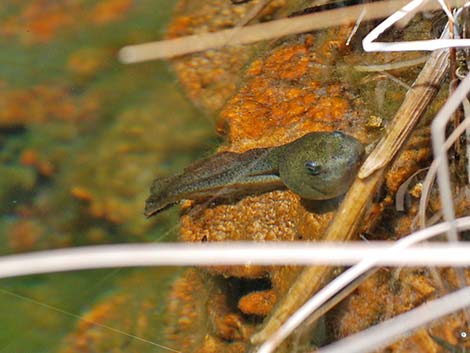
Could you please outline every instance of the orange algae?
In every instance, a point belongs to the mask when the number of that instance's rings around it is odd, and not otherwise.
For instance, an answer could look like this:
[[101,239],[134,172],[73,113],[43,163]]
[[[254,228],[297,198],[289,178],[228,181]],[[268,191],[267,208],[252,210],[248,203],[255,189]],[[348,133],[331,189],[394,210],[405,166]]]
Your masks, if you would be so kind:
[[71,192],[72,196],[80,200],[85,201],[91,201],[93,198],[93,196],[91,192],[85,188],[79,186],[75,186],[70,189],[70,194]]
[[20,160],[22,164],[30,166],[35,165],[38,163],[38,154],[36,151],[32,150],[26,150],[24,151],[23,151],[20,157]]
[[238,303],[238,308],[244,313],[249,315],[253,315],[264,316],[268,315],[272,309],[277,299],[276,293],[271,290],[265,291],[259,291],[250,293],[241,298]]
[[111,0],[101,1],[90,11],[86,0],[68,0],[60,1],[34,0],[28,2],[25,6],[21,7],[18,12],[13,14],[6,18],[0,26],[0,35],[19,38],[23,43],[30,44],[37,44],[50,42],[67,30],[74,30],[88,24],[103,25],[120,19],[132,8],[133,0]]
[[388,285],[389,279],[384,274],[373,276],[358,287],[355,293],[351,295],[343,306],[344,311],[339,317],[337,327],[339,337],[343,337],[355,332],[360,331],[368,327],[373,323],[378,321],[385,309],[383,303],[387,302],[389,291]]
[[75,74],[85,76],[92,76],[94,75],[108,65],[110,61],[110,54],[106,50],[94,48],[83,48],[71,54],[68,59],[67,66],[68,69]]
[[31,3],[23,9],[21,16],[28,31],[31,32],[31,41],[40,42],[44,42],[50,40],[60,28],[67,24],[71,23],[73,19],[70,12],[65,8],[58,4],[54,6],[50,2],[42,1]]
[[170,346],[183,352],[196,352],[200,353],[221,352],[237,353],[246,351],[247,346],[246,340],[253,332],[254,326],[245,322],[239,313],[230,312],[226,296],[217,287],[213,287],[200,271],[193,269],[189,269],[178,279],[174,283],[168,299],[166,310],[166,337]]
[[[157,345],[165,344],[159,336],[157,331],[163,330],[162,318],[159,312],[163,303],[163,299],[159,290],[167,289],[161,281],[166,281],[176,274],[172,269],[161,269],[157,271],[152,270],[146,271],[137,271],[120,280],[113,292],[100,299],[91,309],[80,317],[74,330],[64,339],[58,352],[63,353],[122,352],[148,352],[155,351]],[[153,279],[160,282],[160,286],[151,285]],[[142,285],[149,282],[149,285]]]
[[250,336],[253,332],[253,326],[246,322],[240,312],[234,312],[230,305],[228,305],[227,300],[226,293],[220,290],[216,287],[213,286],[207,301],[207,313],[212,332],[217,335],[217,337],[226,341],[247,341]]
[[44,234],[44,230],[40,223],[30,220],[24,219],[16,221],[8,227],[7,231],[8,241],[10,249],[16,252],[22,252],[31,251],[35,249]]
[[[126,1],[108,1],[100,8],[94,5],[105,2],[75,0],[55,1],[6,1],[0,28],[0,36],[12,65],[6,65],[0,83],[0,142],[3,162],[24,185],[13,188],[3,184],[2,194],[4,214],[0,224],[5,240],[4,251],[29,251],[53,247],[73,246],[78,243],[117,242],[134,235],[150,238],[163,233],[160,228],[166,221],[166,215],[155,222],[147,222],[140,211],[151,180],[156,173],[168,172],[165,167],[175,168],[173,155],[177,156],[179,166],[207,147],[210,135],[204,125],[182,99],[168,99],[167,92],[174,88],[173,79],[166,77],[163,70],[118,67],[114,56],[115,46],[132,36],[139,40],[139,34],[157,26],[155,18],[147,14],[148,21],[136,31],[129,19],[108,28],[101,25],[109,21],[122,20],[134,6],[124,9]],[[93,311],[85,318],[157,341],[154,334],[164,331],[152,321],[163,307],[154,307],[149,301],[139,300],[143,286],[158,281],[158,272],[133,284],[137,293],[123,296],[123,301],[107,297],[96,305],[91,302],[84,304]],[[67,351],[88,352],[118,351],[122,346],[125,351],[154,351],[156,347],[146,344],[145,349],[135,349],[135,339],[83,322],[77,328],[81,334],[76,336],[71,330],[67,343]],[[64,326],[46,338],[48,342],[60,340],[68,327]],[[38,316],[31,325],[44,327],[50,325],[50,319]],[[92,13],[93,9],[101,31],[98,36],[90,25]],[[153,286],[149,298],[155,298],[164,289],[162,283]],[[126,123],[116,135],[114,127],[124,120]],[[153,8],[149,2],[139,2],[139,8]],[[140,118],[145,115],[149,124],[142,126]],[[73,309],[67,304],[66,309],[80,315],[79,309]],[[121,314],[124,308],[130,308],[128,317]],[[112,65],[114,72],[100,72]],[[189,150],[192,157],[179,157]],[[141,308],[140,312],[131,311],[136,305]],[[146,328],[152,333],[141,335]],[[112,11],[109,16],[99,11]],[[143,89],[151,96],[143,97]],[[175,151],[172,145],[175,141],[178,147]],[[162,128],[154,127],[161,121]],[[143,310],[150,316],[142,317]],[[27,339],[36,340],[33,334]],[[139,107],[131,112],[129,107]],[[174,130],[180,135],[176,140]],[[110,292],[108,287],[100,291]]]
[[31,149],[27,149],[22,152],[20,156],[20,161],[22,165],[34,167],[41,175],[49,177],[54,173],[55,169],[52,163],[40,156],[37,151]]
[[[291,192],[285,191],[273,191],[262,195],[245,197],[236,204],[223,204],[207,207],[207,205],[195,205],[188,214],[182,217],[180,234],[183,241],[220,241],[228,239],[238,241],[262,241],[314,239],[324,231],[333,213],[328,211],[318,214],[308,212],[301,203],[299,197]],[[246,265],[247,266],[213,266],[208,270],[212,272],[220,272],[234,276],[253,278],[260,277],[270,272],[271,267]]]
[[[362,119],[359,112],[359,107],[355,107],[351,96],[348,95],[347,88],[329,77],[331,68],[324,65],[317,65],[316,61],[312,61],[312,53],[318,49],[314,44],[316,39],[311,35],[305,35],[291,43],[285,43],[268,54],[266,58],[256,60],[247,70],[246,83],[222,110],[221,115],[230,129],[230,140],[235,145],[241,140],[247,140],[256,141],[257,145],[269,137],[271,142],[266,141],[266,145],[272,145],[287,141],[286,136],[299,136],[310,131],[321,131],[342,130],[354,135],[360,135],[361,123]],[[255,147],[251,146],[243,146],[243,150]]]
[[[427,271],[410,269],[401,269],[398,277],[396,271],[389,273],[382,270],[359,286],[356,292],[346,299],[339,311],[341,312],[338,317],[338,325],[340,337],[346,336],[364,329],[375,323],[407,311],[429,300],[434,299],[440,296],[439,292]],[[402,352],[445,352],[431,336],[436,336],[457,347],[464,348],[470,347],[464,340],[459,339],[459,333],[465,330],[466,326],[460,313],[448,316],[428,329],[420,329],[411,336],[400,339],[379,352],[395,353]],[[440,273],[441,278],[449,278],[443,269]]]
[[394,163],[386,177],[386,185],[391,195],[394,195],[402,183],[411,175],[422,166],[424,162],[428,161],[431,154],[430,137],[428,128],[421,128],[416,131],[410,139],[408,143],[408,147],[398,158]]
[[69,88],[59,85],[38,85],[33,87],[24,89],[18,89],[7,91],[0,97],[0,126],[17,126],[32,123],[40,123],[52,120],[67,121],[78,121],[92,118],[96,113],[97,107],[96,102],[83,99],[72,95]]
[[[382,269],[362,284],[361,284],[355,292],[344,301],[340,308],[336,309],[337,321],[340,337],[346,336],[375,324],[378,321],[382,321],[412,309],[428,301],[442,296],[443,287],[439,283],[444,280],[448,291],[458,287],[455,270],[451,269],[435,269],[433,274],[427,269]],[[412,335],[401,339],[380,351],[390,353],[409,352],[435,352],[444,353],[445,351],[431,336],[439,337],[452,345],[459,347],[468,347],[468,343],[459,339],[458,333],[466,329],[460,313],[454,313],[427,328],[419,330]],[[412,200],[407,214],[397,213],[390,224],[392,235],[398,238],[408,235],[414,227],[415,218],[417,210],[417,200]],[[467,280],[470,279],[470,272],[466,271]],[[458,206],[458,212],[463,211]]]
[[205,325],[193,325],[199,321],[205,322],[206,318],[206,312],[205,303],[207,296],[207,290],[203,281],[199,273],[192,269],[185,272],[183,276],[175,281],[168,297],[167,314],[167,325],[165,331],[168,340],[176,345],[175,348],[184,351],[193,351],[205,337]]
[[[172,59],[172,65],[185,92],[195,105],[209,112],[213,112],[219,110],[236,90],[240,78],[239,74],[257,46],[237,46],[228,46],[222,49],[212,50],[192,55]],[[194,34],[216,31],[236,26],[259,0],[255,0],[234,7],[230,1],[220,0],[203,0],[193,4],[189,1],[180,1],[175,8],[175,17],[170,24],[167,31],[167,38],[174,38]],[[259,15],[254,18],[251,23],[259,22],[266,18],[277,18],[285,5],[285,0],[276,0],[270,2]]]
[[7,36],[19,36],[22,41],[26,43],[44,43],[53,39],[60,30],[76,22],[73,14],[78,8],[75,1],[52,2],[44,0],[29,1],[19,13],[8,18],[5,21],[0,27],[0,34]]
[[[470,342],[466,338],[461,336],[462,332],[468,333],[468,326],[465,318],[462,313],[456,314],[449,316],[442,320],[436,325],[429,329],[429,333],[444,340],[450,344],[456,347],[456,351],[464,351],[470,349]],[[432,342],[436,345],[435,341]]]
[[92,13],[91,18],[94,23],[99,24],[103,24],[120,19],[131,7],[133,3],[133,0],[102,0],[92,9]]

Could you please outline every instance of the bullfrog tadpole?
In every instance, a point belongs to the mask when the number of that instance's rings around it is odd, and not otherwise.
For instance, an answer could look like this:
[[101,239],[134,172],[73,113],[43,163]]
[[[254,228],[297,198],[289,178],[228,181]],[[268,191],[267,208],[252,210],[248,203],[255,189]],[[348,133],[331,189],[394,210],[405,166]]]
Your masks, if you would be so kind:
[[154,180],[150,189],[150,195],[146,201],[144,215],[149,217],[163,210],[182,199],[205,200],[212,198],[227,198],[238,197],[249,194],[265,192],[280,188],[286,187],[307,200],[323,200],[335,198],[345,193],[356,175],[364,154],[364,146],[354,138],[341,132],[312,132],[290,143],[276,147],[252,149],[243,153],[221,152],[203,160],[193,163],[178,175]]

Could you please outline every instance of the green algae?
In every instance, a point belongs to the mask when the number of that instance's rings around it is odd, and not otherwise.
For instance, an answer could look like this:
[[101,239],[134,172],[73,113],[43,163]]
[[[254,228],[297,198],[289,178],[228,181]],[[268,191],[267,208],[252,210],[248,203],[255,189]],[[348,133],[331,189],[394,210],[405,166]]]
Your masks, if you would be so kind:
[[36,176],[33,170],[27,167],[17,166],[0,165],[0,175],[2,176],[0,180],[0,212],[7,212],[12,209],[19,199],[23,199],[24,194],[32,190],[36,182]]
[[[66,335],[74,326],[77,319],[74,315],[80,316],[83,309],[85,307],[105,290],[109,291],[114,282],[105,276],[109,271],[88,271],[90,272],[27,277],[19,279],[3,280],[0,289],[0,309],[2,313],[2,333],[0,337],[0,346],[3,351],[22,352],[54,352],[60,342],[60,338]],[[99,283],[92,287],[90,283]]]
[[[129,1],[130,7],[106,23],[93,23],[91,14],[98,5],[116,3],[120,1],[34,1],[23,4],[13,0],[0,4],[0,142],[0,250],[2,254],[68,246],[107,243],[165,240],[172,239],[178,228],[178,211],[173,211],[147,222],[141,212],[151,179],[157,174],[165,175],[175,172],[192,160],[210,152],[216,142],[211,121],[188,103],[165,63],[156,62],[132,66],[121,65],[117,60],[117,51],[123,45],[160,39],[172,10],[173,1]],[[131,300],[122,315],[128,322],[137,315],[135,303],[144,297],[150,297],[160,306],[170,280],[177,274],[177,269],[154,271],[91,271],[8,280],[0,283],[2,326],[0,334],[0,351],[29,352],[55,352],[71,345],[73,334],[81,321],[77,319],[96,305],[123,293]],[[46,14],[53,7],[56,17],[62,16],[67,20],[47,39],[37,37],[26,28],[35,19],[30,17],[35,5]],[[101,349],[123,344],[131,351],[155,351],[155,346],[104,329]],[[159,339],[155,332],[162,332],[160,308],[155,308],[149,321],[147,338],[152,341]],[[107,323],[132,334],[134,327],[123,326],[117,321]],[[32,151],[36,157],[32,162],[25,161],[25,154]],[[50,167],[50,173],[41,168],[41,163]],[[9,32],[6,24],[10,24],[14,30]]]

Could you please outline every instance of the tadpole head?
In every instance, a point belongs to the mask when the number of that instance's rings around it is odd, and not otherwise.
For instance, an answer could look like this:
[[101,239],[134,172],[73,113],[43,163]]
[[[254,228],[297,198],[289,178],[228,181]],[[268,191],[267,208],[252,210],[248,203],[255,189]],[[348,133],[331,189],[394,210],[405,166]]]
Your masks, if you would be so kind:
[[158,178],[154,180],[151,186],[150,191],[150,196],[146,199],[145,204],[144,215],[148,218],[170,207],[174,202],[168,195],[168,187],[174,179],[171,177],[166,178]]
[[341,132],[312,132],[297,140],[280,148],[281,156],[279,166],[280,177],[287,187],[305,199],[321,200],[334,198],[345,193],[354,179],[364,156],[364,147],[358,140]]

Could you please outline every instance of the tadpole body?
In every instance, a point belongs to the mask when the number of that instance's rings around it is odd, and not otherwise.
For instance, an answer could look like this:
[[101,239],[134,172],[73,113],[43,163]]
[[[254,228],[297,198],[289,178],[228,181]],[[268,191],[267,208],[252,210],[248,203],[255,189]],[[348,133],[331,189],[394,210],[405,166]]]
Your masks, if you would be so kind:
[[157,178],[152,184],[149,197],[146,201],[145,215],[149,217],[163,210],[182,199],[205,200],[212,198],[232,198],[254,193],[260,193],[286,187],[306,199],[313,200],[332,199],[345,193],[349,187],[357,172],[364,153],[364,146],[354,138],[341,132],[312,132],[290,143],[276,147],[252,149],[243,153],[222,152],[203,160],[191,164],[179,175],[163,178]]

